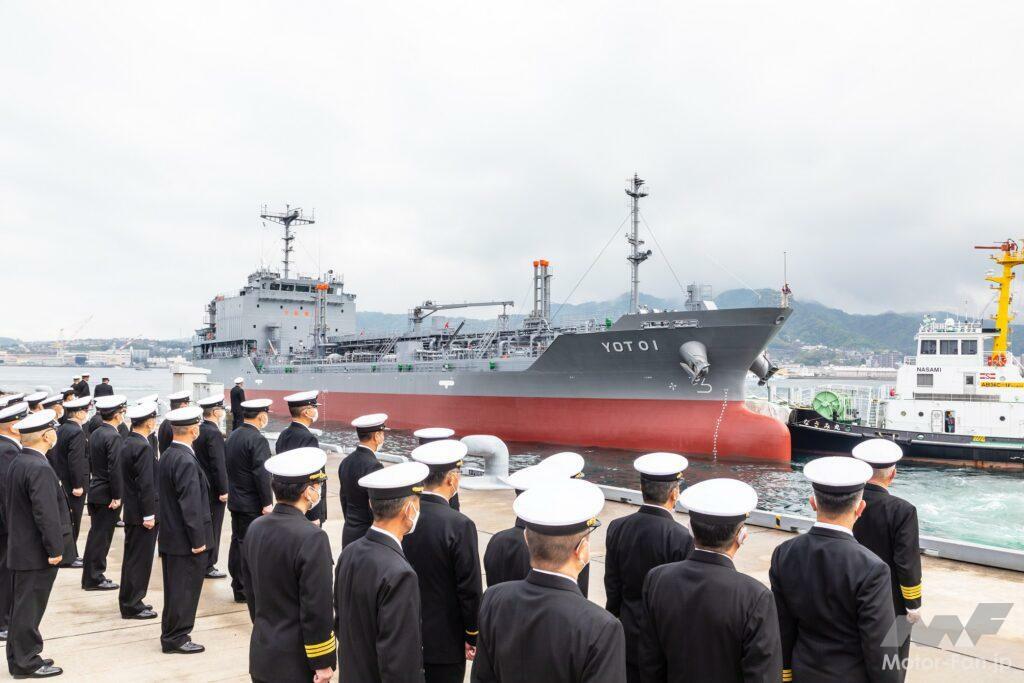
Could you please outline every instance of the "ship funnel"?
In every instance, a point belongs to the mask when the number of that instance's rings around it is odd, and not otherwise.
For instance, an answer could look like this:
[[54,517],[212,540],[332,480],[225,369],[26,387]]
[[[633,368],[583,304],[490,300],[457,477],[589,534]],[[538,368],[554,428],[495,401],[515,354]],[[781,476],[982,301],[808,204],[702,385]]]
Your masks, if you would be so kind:
[[679,352],[681,360],[680,366],[689,374],[694,385],[699,384],[706,378],[710,369],[707,353],[707,349],[703,343],[695,341],[688,341],[680,346]]
[[464,477],[461,482],[461,487],[466,489],[485,490],[507,489],[511,488],[505,481],[509,474],[509,452],[505,443],[496,436],[488,435],[470,435],[460,439],[467,447],[469,455],[481,457],[485,460],[485,469],[483,475]]
[[762,352],[754,361],[749,369],[759,380],[758,385],[763,386],[778,372],[779,367],[773,363],[765,352]]

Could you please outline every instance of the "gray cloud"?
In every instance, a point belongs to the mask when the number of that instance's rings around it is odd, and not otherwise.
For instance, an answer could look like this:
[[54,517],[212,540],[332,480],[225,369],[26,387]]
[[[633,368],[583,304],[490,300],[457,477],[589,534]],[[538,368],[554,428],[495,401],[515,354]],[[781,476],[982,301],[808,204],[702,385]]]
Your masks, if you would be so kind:
[[[84,335],[185,335],[200,322],[203,305],[214,293],[234,289],[260,260],[277,260],[277,233],[259,226],[259,204],[315,206],[319,224],[300,233],[299,267],[341,270],[362,309],[402,311],[422,299],[524,298],[533,258],[550,258],[556,269],[555,298],[561,301],[626,214],[622,183],[635,169],[651,183],[644,214],[665,249],[643,267],[643,290],[667,296],[679,290],[663,261],[667,255],[683,280],[705,280],[721,289],[743,285],[717,263],[754,287],[780,285],[782,250],[790,252],[790,279],[798,294],[857,311],[914,310],[987,302],[984,258],[969,247],[1014,234],[1024,213],[1024,91],[1019,87],[1024,9],[1012,2],[986,4],[797,1],[793,2],[561,3],[180,3],[161,8],[141,3],[6,3],[0,10],[5,59],[0,60],[0,213],[5,291],[18,293],[19,305],[7,308],[0,335],[45,338],[93,313]],[[628,288],[625,241],[619,236],[573,297],[576,301],[613,297]]]

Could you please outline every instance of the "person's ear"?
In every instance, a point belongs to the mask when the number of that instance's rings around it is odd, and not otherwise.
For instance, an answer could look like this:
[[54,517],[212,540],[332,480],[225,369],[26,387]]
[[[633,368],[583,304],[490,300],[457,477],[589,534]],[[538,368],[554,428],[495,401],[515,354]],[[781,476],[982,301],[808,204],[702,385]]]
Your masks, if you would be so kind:
[[866,501],[862,498],[859,502],[855,512],[855,517],[859,518],[863,513],[866,508]]
[[814,495],[812,494],[809,499],[809,502],[812,509],[816,512],[817,512],[818,508],[816,500]]
[[888,480],[890,483],[895,479],[897,471],[895,467],[891,470]]

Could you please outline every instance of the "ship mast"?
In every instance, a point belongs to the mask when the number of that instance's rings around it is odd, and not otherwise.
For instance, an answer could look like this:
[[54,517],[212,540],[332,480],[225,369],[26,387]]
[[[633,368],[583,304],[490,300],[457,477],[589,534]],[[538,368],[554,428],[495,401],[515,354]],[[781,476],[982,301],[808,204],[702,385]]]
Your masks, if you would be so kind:
[[1003,267],[1001,275],[988,275],[985,280],[993,283],[999,294],[996,312],[992,319],[996,322],[997,334],[993,342],[992,352],[988,360],[989,366],[1004,366],[1007,361],[1007,355],[1010,344],[1009,340],[1010,324],[1014,317],[1009,309],[1012,303],[1011,286],[1015,276],[1012,268],[1024,264],[1024,253],[1016,241],[1009,239],[998,245],[975,246],[975,249],[998,250],[1001,254],[991,256],[992,260]]
[[315,217],[307,217],[303,215],[301,208],[292,209],[290,205],[286,205],[286,210],[282,212],[269,212],[264,204],[260,215],[261,219],[284,225],[283,248],[283,279],[288,279],[290,271],[290,255],[293,249],[292,242],[295,238],[291,231],[293,226],[315,224]]
[[639,306],[639,265],[652,255],[652,250],[643,251],[639,248],[645,243],[639,239],[638,233],[639,227],[639,200],[649,194],[641,188],[645,183],[635,172],[633,177],[627,180],[626,194],[631,197],[632,202],[631,215],[632,220],[630,232],[625,236],[631,247],[631,251],[627,259],[630,263],[631,271],[631,293],[629,313],[634,314],[638,312]]

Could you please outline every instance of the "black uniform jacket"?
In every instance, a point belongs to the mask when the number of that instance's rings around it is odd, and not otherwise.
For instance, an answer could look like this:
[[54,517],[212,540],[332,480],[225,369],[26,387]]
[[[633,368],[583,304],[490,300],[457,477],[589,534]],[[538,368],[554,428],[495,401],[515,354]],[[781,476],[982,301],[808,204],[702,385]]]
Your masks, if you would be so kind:
[[89,478],[89,460],[88,441],[81,425],[71,419],[59,426],[57,430],[58,439],[56,444],[49,454],[53,466],[67,493],[77,488],[87,489],[90,483]]
[[459,663],[465,660],[465,643],[475,644],[478,630],[477,622],[479,607],[483,592],[476,526],[467,516],[451,508],[447,499],[425,492],[421,496],[420,516],[415,532],[404,536],[402,543],[406,557],[417,574],[422,603],[423,660],[428,663]]
[[732,561],[725,555],[696,549],[683,561],[652,568],[644,583],[638,661],[641,680],[652,683],[688,680],[721,683],[776,683],[782,679],[782,654],[777,613],[772,592],[756,579],[736,571]]
[[621,620],[625,634],[627,663],[636,664],[643,605],[642,594],[644,580],[651,569],[660,565],[685,559],[694,546],[689,531],[675,520],[671,512],[659,506],[643,505],[635,513],[616,519],[609,524],[606,543],[605,584],[607,600],[606,609]]
[[416,573],[408,563],[399,544],[392,537],[370,528],[363,537],[354,541],[344,549],[337,564],[334,599],[340,678],[341,683],[422,683],[424,679],[420,628],[421,604]]
[[208,479],[210,485],[211,501],[218,500],[220,496],[228,493],[228,481],[225,454],[225,439],[217,424],[211,421],[205,420],[201,423],[199,436],[193,444],[194,451]]
[[159,424],[157,439],[159,452],[162,453],[168,448],[173,441],[173,427],[169,421],[165,419]]
[[117,429],[107,423],[103,424],[94,430],[89,439],[89,455],[91,478],[88,494],[88,503],[107,505],[113,500],[120,500],[123,496],[123,484],[121,460],[124,440]]
[[85,397],[90,395],[90,391],[88,382],[81,380],[79,382],[74,384],[72,388],[74,389],[75,395],[78,398]]
[[332,554],[326,532],[307,522],[301,512],[293,506],[278,503],[271,514],[256,519],[247,530],[243,549],[242,580],[247,589],[249,614],[253,622],[249,653],[250,673],[262,681],[310,681],[314,670],[335,666],[336,649],[332,603]]
[[212,519],[209,501],[209,483],[193,451],[186,445],[175,442],[160,456],[158,517],[160,529],[158,541],[160,554],[191,555],[193,548],[212,545],[213,540]]
[[[514,527],[498,532],[488,541],[484,556],[484,569],[488,587],[509,581],[515,581],[525,579],[531,570],[530,558],[524,535],[525,524],[517,517]],[[590,567],[589,563],[577,578],[577,584],[583,596],[588,597]]]
[[340,493],[341,506],[345,522],[342,537],[343,546],[363,536],[372,523],[372,517],[367,491],[358,485],[358,480],[367,474],[383,467],[372,450],[361,445],[343,459],[339,465]]
[[122,453],[122,462],[124,481],[123,517],[125,524],[142,525],[145,517],[156,515],[158,509],[159,463],[148,439],[133,431],[124,441],[124,447]]
[[21,451],[20,442],[14,440],[6,436],[0,436],[0,535],[7,534],[6,517],[6,497],[7,479],[10,468],[16,458]]
[[30,449],[23,449],[14,459],[7,473],[4,513],[8,532],[8,569],[20,571],[49,568],[48,558],[62,556],[72,534],[69,504],[61,484],[43,453]]
[[908,501],[890,494],[886,488],[870,483],[865,486],[864,497],[866,507],[864,512],[854,525],[854,535],[858,542],[869,549],[886,562],[890,569],[895,614],[905,615],[908,609],[916,609],[921,606],[922,596],[921,588],[922,578],[918,520],[916,507]]
[[[319,442],[317,438],[303,423],[291,422],[280,434],[276,442],[275,452],[278,454],[298,448],[311,447],[319,448]],[[321,524],[327,520],[327,484],[324,480],[321,496],[321,501],[305,515],[310,520],[320,520]]]
[[893,645],[886,644],[886,636],[895,624],[888,566],[873,553],[856,542],[852,534],[833,529],[816,526],[806,533],[784,543],[774,549],[769,575],[779,617],[784,673],[791,672],[793,681],[817,683],[854,683],[899,680],[898,669],[885,666],[897,658],[894,636],[889,638]]
[[83,426],[83,430],[87,438],[91,437],[92,433],[103,424],[102,416],[97,411]]
[[113,387],[108,383],[99,383],[95,388],[93,393],[93,397],[96,398],[113,395],[114,393]]
[[582,596],[575,582],[568,578],[531,570],[526,580],[506,582],[489,588],[485,593],[480,612],[480,633],[472,674],[473,682],[530,683],[541,681],[548,683],[622,683],[626,678],[624,634],[621,625],[615,617]]
[[226,467],[228,478],[228,509],[235,512],[258,514],[273,501],[269,475],[263,465],[271,455],[268,442],[261,432],[250,424],[246,423],[231,433],[226,442]]

